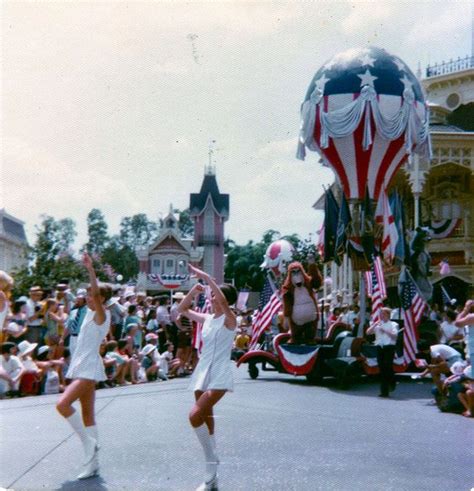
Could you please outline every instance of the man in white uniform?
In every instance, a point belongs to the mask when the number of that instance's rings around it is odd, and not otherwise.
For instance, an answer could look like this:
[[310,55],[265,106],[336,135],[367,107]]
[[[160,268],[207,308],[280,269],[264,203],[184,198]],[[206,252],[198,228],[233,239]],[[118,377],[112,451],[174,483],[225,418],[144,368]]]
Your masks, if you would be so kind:
[[375,334],[375,343],[377,346],[377,360],[380,372],[381,384],[379,397],[389,397],[389,392],[395,389],[395,377],[393,369],[393,362],[395,353],[397,337],[399,331],[398,324],[390,320],[391,308],[381,308],[381,320],[371,325],[367,330],[367,334]]

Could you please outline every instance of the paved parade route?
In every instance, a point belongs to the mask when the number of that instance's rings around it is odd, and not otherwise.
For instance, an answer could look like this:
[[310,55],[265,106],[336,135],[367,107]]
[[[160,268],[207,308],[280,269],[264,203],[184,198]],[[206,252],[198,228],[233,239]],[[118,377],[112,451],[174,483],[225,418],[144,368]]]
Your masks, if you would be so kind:
[[[265,371],[256,381],[249,380],[245,368],[235,369],[235,392],[226,396],[216,409],[217,439],[220,458],[220,487],[221,491],[254,490],[468,490],[474,486],[473,453],[474,422],[458,415],[444,414],[430,404],[430,383],[415,383],[405,377],[398,385],[393,399],[377,399],[378,385],[373,382],[363,382],[346,391],[338,390],[329,383],[324,386],[311,386],[303,379]],[[97,391],[97,417],[100,435],[101,477],[76,482],[82,456],[80,443],[69,427],[55,411],[56,396],[43,396],[0,401],[2,434],[0,487],[18,490],[62,489],[100,490],[155,490],[192,491],[202,480],[203,457],[196,438],[186,421],[193,395],[186,390],[188,378]]]

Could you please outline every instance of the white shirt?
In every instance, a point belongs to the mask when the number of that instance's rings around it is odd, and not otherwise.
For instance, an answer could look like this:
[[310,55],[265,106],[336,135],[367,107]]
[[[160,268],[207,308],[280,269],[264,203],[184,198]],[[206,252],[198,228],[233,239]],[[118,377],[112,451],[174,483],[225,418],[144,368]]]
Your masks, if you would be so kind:
[[396,337],[392,338],[386,331],[390,332],[393,336],[398,334],[398,325],[396,322],[388,320],[390,321],[377,323],[374,328],[375,336],[375,345],[381,346],[396,345]]
[[11,354],[9,360],[5,360],[4,356],[1,356],[1,364],[2,368],[6,371],[11,378],[15,378],[23,367],[22,363],[18,357]]
[[170,322],[170,318],[167,307],[165,306],[159,306],[157,309],[157,320],[159,324],[164,324],[168,325]]
[[437,345],[432,345],[430,348],[432,358],[436,358],[440,357],[444,360],[448,360],[450,358],[454,356],[461,356],[459,352],[453,348],[447,345],[443,344],[435,344]]
[[445,344],[450,342],[454,336],[459,335],[463,335],[463,328],[459,328],[452,324],[447,321],[443,321],[440,326],[441,330],[441,335],[440,342],[441,344]]
[[178,310],[179,304],[178,302],[174,302],[170,310],[170,318],[172,322],[176,323],[177,320],[179,316]]
[[33,300],[29,299],[28,299],[26,303],[26,305],[27,325],[34,326],[41,326],[41,325],[43,321],[41,319],[27,320],[31,317],[36,313],[35,307],[40,306],[40,302],[34,302]]
[[169,362],[171,362],[173,358],[173,354],[171,352],[165,351],[160,356],[159,366],[162,371],[167,375],[169,370]]

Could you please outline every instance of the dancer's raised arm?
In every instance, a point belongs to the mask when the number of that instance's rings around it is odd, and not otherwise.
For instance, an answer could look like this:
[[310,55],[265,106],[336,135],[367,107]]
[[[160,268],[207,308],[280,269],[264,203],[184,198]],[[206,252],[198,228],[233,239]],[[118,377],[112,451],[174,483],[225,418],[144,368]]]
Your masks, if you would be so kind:
[[190,271],[198,278],[203,280],[209,285],[214,296],[213,302],[215,305],[215,310],[219,310],[221,312],[215,312],[217,315],[221,313],[225,315],[225,326],[233,330],[236,326],[236,317],[230,306],[235,302],[230,302],[221,289],[209,274],[189,264]]
[[203,285],[197,282],[190,290],[184,298],[179,304],[177,310],[179,315],[183,315],[187,317],[193,321],[203,324],[206,318],[204,314],[196,312],[191,309],[192,304],[195,297],[203,293],[205,289]]
[[95,322],[99,325],[103,324],[106,318],[104,302],[104,298],[101,294],[100,290],[91,258],[88,253],[84,253],[83,258],[83,263],[88,272],[89,276],[90,286],[90,292],[89,294],[92,301],[95,313],[94,318]]

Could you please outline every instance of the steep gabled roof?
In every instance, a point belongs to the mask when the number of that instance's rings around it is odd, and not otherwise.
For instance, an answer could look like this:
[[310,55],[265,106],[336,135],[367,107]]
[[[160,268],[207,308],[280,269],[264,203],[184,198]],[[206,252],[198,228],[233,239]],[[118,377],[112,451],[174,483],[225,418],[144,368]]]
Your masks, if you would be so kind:
[[1,225],[0,230],[3,230],[7,234],[23,242],[27,242],[27,240],[24,228],[23,222],[9,215],[2,209],[0,212]]
[[229,212],[229,194],[220,194],[215,175],[211,174],[206,174],[205,176],[199,193],[192,193],[190,196],[190,210],[192,215],[199,214],[205,207],[208,195],[211,195],[214,206],[219,213],[227,215]]

